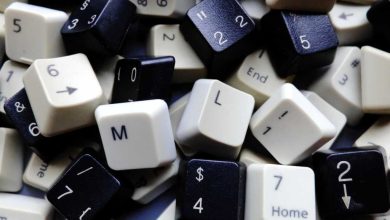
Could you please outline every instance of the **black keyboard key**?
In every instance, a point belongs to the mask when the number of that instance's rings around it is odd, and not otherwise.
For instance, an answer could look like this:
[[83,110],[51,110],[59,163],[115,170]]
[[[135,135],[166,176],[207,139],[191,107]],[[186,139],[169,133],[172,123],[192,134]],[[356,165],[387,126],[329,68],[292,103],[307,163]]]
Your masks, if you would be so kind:
[[255,25],[251,18],[246,13],[241,6],[236,0],[208,0],[200,3],[189,10],[184,20],[180,26],[180,29],[186,39],[193,48],[208,69],[211,77],[220,77],[224,78],[224,74],[229,74],[234,66],[244,58],[247,54],[256,49],[255,34]]
[[170,87],[175,64],[175,59],[171,56],[165,56],[167,57],[143,58],[124,59],[117,62],[115,73],[115,78],[112,96],[112,103],[119,103],[124,102],[157,99],[162,99],[169,103],[170,93]]
[[127,197],[131,197],[132,192],[122,184],[122,182],[112,175],[109,170],[105,168],[102,164],[89,154],[85,154],[77,159],[74,163],[49,191],[47,194],[47,198],[50,202],[57,210],[60,213],[69,220],[107,219],[112,213],[112,205],[122,200],[123,194]]
[[85,0],[82,4],[73,11],[69,18],[62,28],[61,32],[66,46],[67,52],[71,54],[76,53],[84,53],[88,55],[98,54],[102,55],[117,54],[121,48],[122,44],[131,25],[135,24],[136,16],[136,6],[128,0]]
[[245,184],[246,180],[246,169],[244,164],[225,161],[215,161],[207,160],[193,159],[184,164],[184,172],[182,175],[183,192],[181,204],[181,211],[183,219],[194,220],[212,219],[235,220],[243,219],[244,209]]
[[306,14],[274,10],[265,15],[261,21],[262,30],[266,35],[268,51],[272,64],[279,76],[284,77],[328,65],[332,63],[335,55],[336,49],[338,45],[338,39],[327,14]]
[[387,176],[387,168],[385,162],[385,157],[380,148],[369,148],[365,149],[357,148],[343,150],[332,150],[316,152],[313,156],[313,162],[316,179],[316,186],[318,206],[320,215],[332,219],[343,216],[351,216],[360,214],[384,213],[390,208],[388,183]]

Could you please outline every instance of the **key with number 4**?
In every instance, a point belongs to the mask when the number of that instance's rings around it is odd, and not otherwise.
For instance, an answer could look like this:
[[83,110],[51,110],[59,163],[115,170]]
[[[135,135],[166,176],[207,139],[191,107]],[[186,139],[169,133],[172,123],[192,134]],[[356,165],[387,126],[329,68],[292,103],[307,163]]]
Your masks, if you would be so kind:
[[193,159],[182,165],[184,170],[182,176],[183,181],[182,184],[183,189],[181,209],[183,219],[201,220],[212,219],[237,220],[242,220],[244,212],[244,202],[246,170],[245,165],[239,163],[224,161],[215,161],[207,160]]

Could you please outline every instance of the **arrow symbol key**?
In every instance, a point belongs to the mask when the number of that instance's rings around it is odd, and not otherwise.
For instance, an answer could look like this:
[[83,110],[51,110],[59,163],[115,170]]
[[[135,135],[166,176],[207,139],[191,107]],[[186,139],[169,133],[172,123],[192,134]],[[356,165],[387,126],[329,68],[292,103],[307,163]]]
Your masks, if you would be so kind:
[[349,195],[348,197],[346,184],[343,184],[344,192],[344,197],[343,195],[342,199],[347,209],[349,209],[351,197]]
[[349,14],[344,12],[338,17],[345,20],[349,19],[347,18],[354,15],[353,13],[349,13]]
[[57,93],[68,93],[70,95],[74,93],[77,89],[77,88],[67,86],[65,90],[61,90],[56,92]]

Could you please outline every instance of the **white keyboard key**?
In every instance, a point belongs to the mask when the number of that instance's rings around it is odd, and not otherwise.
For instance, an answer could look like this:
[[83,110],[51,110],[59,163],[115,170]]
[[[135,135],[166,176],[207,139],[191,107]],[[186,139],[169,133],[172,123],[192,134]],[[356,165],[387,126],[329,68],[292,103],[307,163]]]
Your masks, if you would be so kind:
[[29,185],[39,189],[46,192],[50,189],[57,180],[63,173],[72,162],[75,157],[81,152],[81,148],[73,148],[75,149],[70,149],[66,152],[58,156],[54,159],[48,163],[42,161],[34,152],[32,155],[28,163],[23,176],[23,182]]
[[8,60],[3,65],[0,70],[0,112],[4,114],[5,114],[4,105],[5,102],[14,95],[22,89],[24,88],[23,81],[23,77],[28,67],[19,63]]
[[66,55],[62,38],[60,31],[63,25],[66,21],[68,17],[66,13],[60,11],[22,3],[14,3],[9,6],[5,12],[5,22],[6,36],[5,34],[6,50],[7,56],[12,60],[28,64],[31,64],[36,59],[60,57]]
[[347,123],[350,125],[356,125],[363,116],[361,104],[361,86],[360,73],[361,53],[359,48],[355,47],[338,47],[334,61],[330,67],[326,71],[321,78],[310,86],[309,90],[313,91],[323,98],[323,99],[343,113],[347,118]]
[[176,134],[177,130],[177,126],[178,127],[183,114],[189,99],[190,95],[190,93],[188,93],[177,100],[171,105],[169,107],[169,112],[171,121],[172,129],[176,144],[184,155],[187,157],[191,157],[195,155],[197,151],[187,146],[182,145],[180,144]]
[[14,2],[27,2],[27,0],[1,0],[0,3],[0,13],[4,12],[7,7]]
[[319,0],[315,1],[311,0],[266,0],[266,4],[272,9],[283,10],[306,11],[313,12],[329,12],[332,8],[336,1],[337,0]]
[[260,20],[264,15],[270,11],[270,10],[266,5],[264,0],[242,0],[241,3],[241,4],[244,9],[252,19],[256,21],[260,21]]
[[232,86],[240,90],[250,94],[254,97],[256,102],[256,106],[260,106],[262,104],[278,89],[285,83],[291,81],[293,77],[290,77],[286,79],[283,79],[278,76],[273,68],[271,63],[269,59],[268,53],[264,50],[260,50],[248,55],[243,62],[238,70],[228,79],[227,83]]
[[28,196],[13,194],[4,193],[0,193],[0,219],[3,220],[52,220],[54,211],[50,203],[44,199],[30,197]]
[[240,154],[239,161],[243,163],[247,166],[251,165],[252,164],[278,164],[275,160],[266,156],[260,154],[248,149],[242,149],[242,150]]
[[293,164],[303,160],[336,135],[336,128],[324,115],[291,84],[285,84],[254,113],[250,123],[250,127],[253,134],[259,141],[271,154],[280,164]]
[[328,103],[319,96],[313,92],[305,91],[304,94],[307,99],[325,116],[326,116],[329,121],[334,125],[337,131],[335,137],[330,140],[319,149],[320,150],[330,149],[330,148],[333,144],[345,126],[347,121],[346,116]]
[[390,80],[390,76],[388,73],[390,66],[390,53],[385,52],[381,50],[372,47],[366,46],[362,48],[362,64],[361,77],[362,99],[362,107],[364,112],[369,113],[390,113],[390,100],[388,99],[388,95],[390,92],[389,82]]
[[23,80],[28,97],[40,131],[43,135],[48,137],[53,136],[83,127],[91,125],[95,123],[94,114],[96,107],[107,102],[96,76],[86,56],[82,54],[77,54],[58,58],[36,60],[29,68],[26,73]]
[[158,220],[172,220],[179,219],[176,213],[177,212],[176,207],[176,199],[167,207],[166,208],[163,213],[161,213],[157,219]]
[[179,25],[157,25],[151,28],[149,39],[147,46],[148,54],[152,56],[175,56],[175,67],[172,82],[175,83],[186,83],[193,82],[197,80],[206,76],[206,68],[202,62],[184,38],[179,29]]
[[314,173],[310,168],[302,167],[285,166],[277,165],[268,165],[252,164],[247,169],[246,191],[245,212],[245,220],[259,220],[257,219],[268,220],[299,219],[316,220],[316,215],[315,184]]
[[[3,48],[5,44],[5,21],[4,14],[0,13],[0,48]],[[4,52],[3,49],[2,52]]]
[[390,167],[390,117],[388,116],[383,116],[375,123],[369,128],[355,141],[354,146],[358,147],[375,146],[381,146],[385,149],[387,157],[388,167],[389,169]]
[[356,5],[350,4],[336,3],[332,10],[328,13],[332,24],[336,32],[340,45],[351,45],[357,43],[363,42],[371,37],[372,28],[366,16],[367,12],[370,8],[370,6],[364,5]]
[[145,179],[145,184],[139,187],[136,186],[132,199],[142,204],[146,204],[150,202],[156,198],[170,188],[175,183],[176,179],[179,169],[180,160],[178,157],[173,163],[168,165],[164,167],[156,168],[152,170],[143,170],[139,172],[142,172],[141,176]]
[[[19,191],[22,187],[23,155],[23,144],[16,130],[7,128],[0,128],[0,192],[15,192]],[[2,213],[0,210],[0,215]],[[1,207],[1,201],[0,204]]]
[[187,105],[184,112],[176,133],[179,143],[190,147],[196,150],[222,157],[232,159],[237,158],[245,137],[254,106],[254,98],[250,95],[227,85],[217,80],[209,80],[204,79],[196,81],[194,85]]
[[141,15],[155,16],[168,17],[176,18],[184,16],[188,10],[194,6],[195,6],[196,2],[195,0],[158,0],[154,1],[142,0],[129,0],[137,6],[137,13]]
[[167,104],[161,100],[148,100],[135,102],[106,105],[99,106],[96,110],[95,114],[108,164],[113,170],[127,170],[134,169],[153,168],[166,165],[173,162],[176,158],[176,153],[174,140]]

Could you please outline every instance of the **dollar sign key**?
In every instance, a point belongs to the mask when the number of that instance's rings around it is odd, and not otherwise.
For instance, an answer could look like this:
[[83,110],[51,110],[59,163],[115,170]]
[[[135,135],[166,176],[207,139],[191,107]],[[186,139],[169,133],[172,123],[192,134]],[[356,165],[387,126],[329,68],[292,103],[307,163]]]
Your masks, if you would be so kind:
[[196,177],[196,179],[199,183],[200,182],[203,180],[203,176],[202,173],[204,170],[200,167],[197,169],[198,177]]

